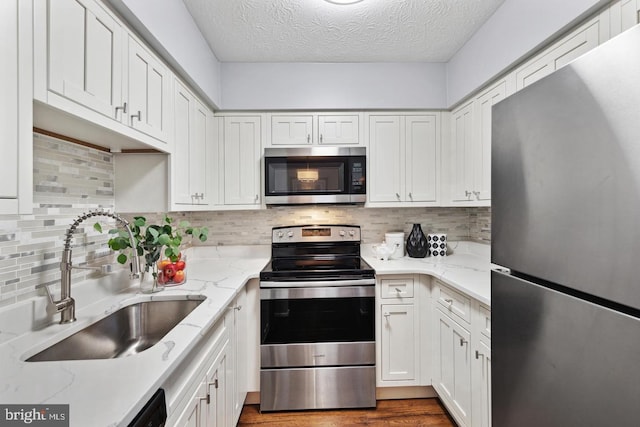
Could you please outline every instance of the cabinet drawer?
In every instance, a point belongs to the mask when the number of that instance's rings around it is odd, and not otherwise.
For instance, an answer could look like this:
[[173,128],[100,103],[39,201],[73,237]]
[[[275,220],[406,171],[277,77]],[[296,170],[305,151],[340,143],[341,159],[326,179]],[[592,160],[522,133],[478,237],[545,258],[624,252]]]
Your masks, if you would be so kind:
[[490,309],[484,306],[480,305],[479,308],[479,324],[481,332],[485,336],[490,339],[491,337],[491,313]]
[[437,303],[444,308],[450,313],[456,316],[461,320],[469,324],[471,320],[471,302],[469,298],[454,290],[444,285],[440,282],[438,282],[437,292],[436,290]]
[[406,278],[381,279],[381,298],[386,299],[393,299],[414,298],[414,279],[410,277]]

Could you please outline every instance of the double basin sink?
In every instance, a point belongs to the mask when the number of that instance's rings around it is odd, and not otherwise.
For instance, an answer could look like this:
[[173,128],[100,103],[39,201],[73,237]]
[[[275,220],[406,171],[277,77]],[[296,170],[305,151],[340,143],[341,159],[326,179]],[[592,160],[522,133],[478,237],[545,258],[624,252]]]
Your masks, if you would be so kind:
[[72,360],[106,359],[119,358],[140,353],[156,344],[203,301],[204,297],[198,299],[164,300],[156,300],[141,302],[126,306],[36,354],[25,360],[29,362]]

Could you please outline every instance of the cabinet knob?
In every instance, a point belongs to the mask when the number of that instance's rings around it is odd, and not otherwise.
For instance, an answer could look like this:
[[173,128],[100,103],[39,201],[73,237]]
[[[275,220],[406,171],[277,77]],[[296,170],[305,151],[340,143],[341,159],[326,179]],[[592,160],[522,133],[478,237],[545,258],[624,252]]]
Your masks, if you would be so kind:
[[460,346],[464,346],[467,342],[467,340],[463,338],[460,338]]

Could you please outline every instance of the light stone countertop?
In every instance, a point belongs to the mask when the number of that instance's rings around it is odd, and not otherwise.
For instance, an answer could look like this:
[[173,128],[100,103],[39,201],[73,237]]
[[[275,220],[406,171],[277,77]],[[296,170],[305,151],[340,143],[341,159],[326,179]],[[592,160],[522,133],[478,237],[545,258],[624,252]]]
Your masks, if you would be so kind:
[[[219,247],[197,247],[188,252],[187,283],[151,295],[141,294],[131,282],[119,287],[113,284],[114,278],[125,283],[122,272],[72,285],[72,295],[76,300],[76,322],[68,325],[51,324],[52,318],[57,322],[59,315],[45,316],[45,296],[25,301],[0,310],[0,402],[4,404],[70,404],[70,425],[74,427],[127,425],[155,392],[223,314],[238,292],[251,279],[257,277],[270,258],[270,246],[223,246]],[[45,362],[24,362],[25,359],[93,323],[124,306],[141,301],[206,297],[203,302],[156,345],[139,354],[118,359]],[[438,260],[431,258],[416,259],[405,257],[401,259],[384,261],[374,258],[371,245],[362,245],[362,257],[380,274],[430,274],[485,304],[490,305],[489,246],[466,242],[451,242],[453,254]]]
[[389,274],[427,274],[439,279],[453,288],[477,300],[490,307],[491,299],[490,272],[492,267],[490,260],[490,246],[473,242],[459,241],[461,242],[449,242],[449,254],[445,257],[410,258],[406,254],[403,258],[384,260],[377,259],[373,251],[373,245],[363,245],[361,249],[362,256],[376,271],[376,275]]

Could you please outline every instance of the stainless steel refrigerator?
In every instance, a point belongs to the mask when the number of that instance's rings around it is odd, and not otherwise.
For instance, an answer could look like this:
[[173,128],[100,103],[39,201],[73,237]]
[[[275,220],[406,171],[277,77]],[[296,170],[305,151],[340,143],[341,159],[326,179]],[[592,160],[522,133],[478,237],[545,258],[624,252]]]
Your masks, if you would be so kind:
[[640,27],[636,26],[540,81],[497,104],[492,112],[492,262],[505,268],[492,271],[492,414],[494,427],[537,427],[640,426]]

